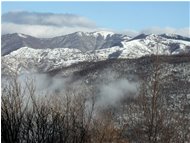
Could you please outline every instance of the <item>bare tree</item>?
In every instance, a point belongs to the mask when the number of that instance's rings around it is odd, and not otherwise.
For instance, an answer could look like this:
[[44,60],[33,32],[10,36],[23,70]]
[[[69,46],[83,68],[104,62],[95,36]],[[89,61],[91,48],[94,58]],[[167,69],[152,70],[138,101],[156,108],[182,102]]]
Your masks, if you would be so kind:
[[162,143],[175,143],[188,141],[190,133],[188,125],[189,121],[189,113],[185,115],[183,107],[190,102],[184,103],[188,100],[181,100],[180,105],[182,110],[180,111],[175,108],[171,108],[171,103],[169,103],[169,99],[168,94],[163,92],[165,89],[165,82],[171,82],[168,76],[166,79],[166,73],[170,70],[160,65],[160,60],[157,55],[155,61],[153,64],[152,69],[152,73],[149,77],[144,79],[141,84],[139,95],[135,100],[127,105],[125,109],[124,124],[126,127],[124,134],[129,140],[129,142]]

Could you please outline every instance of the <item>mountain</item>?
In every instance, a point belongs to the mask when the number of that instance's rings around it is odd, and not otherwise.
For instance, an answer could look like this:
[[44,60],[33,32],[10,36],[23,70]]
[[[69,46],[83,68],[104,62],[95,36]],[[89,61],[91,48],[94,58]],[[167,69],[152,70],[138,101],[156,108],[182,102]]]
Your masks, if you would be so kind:
[[151,34],[149,35],[141,34],[133,38],[129,37],[129,36],[106,31],[98,31],[94,32],[77,32],[66,35],[56,37],[52,38],[38,38],[23,34],[19,33],[17,33],[4,35],[3,34],[1,39],[2,41],[2,55],[6,55],[20,48],[25,47],[29,47],[35,49],[47,49],[64,48],[77,49],[83,52],[92,51],[96,50],[109,48],[114,47],[142,47],[146,49],[148,48],[150,52],[150,50],[155,51],[156,47],[155,49],[156,44],[160,44],[158,46],[162,48],[165,47],[165,50],[169,50],[171,52],[169,53],[178,52],[176,53],[189,51],[190,39],[190,38],[181,36],[180,35],[170,34],[165,34],[157,35]]
[[171,55],[186,54],[190,54],[190,38],[185,37],[177,35],[165,34],[158,35],[152,34],[147,35],[143,34],[137,36],[133,38],[126,35],[116,34],[112,32],[100,31],[96,32],[77,32],[70,34],[62,36],[51,38],[36,38],[28,35],[15,33],[16,34],[8,34],[2,36],[2,61],[3,61],[2,65],[3,71],[7,71],[8,68],[14,71],[20,71],[28,69],[39,70],[45,72],[51,71],[57,69],[70,66],[70,65],[81,62],[92,62],[103,61],[109,59],[136,59],[144,56],[157,55]]
[[2,55],[5,55],[22,47],[29,46],[27,47],[37,48],[37,49],[42,47],[41,40],[37,38],[27,35],[18,33],[13,33],[15,34],[10,34],[2,35],[1,40],[2,41],[1,45],[1,49]]
[[190,38],[189,37],[185,37],[180,35],[172,34],[161,34],[161,36],[166,38],[171,39],[181,40],[190,41]]
[[[189,118],[190,92],[190,42],[188,38],[174,35],[167,36],[165,35],[157,35],[151,34],[147,35],[143,34],[133,38],[123,35],[119,35],[111,33],[100,32],[88,33],[78,32],[69,35],[46,39],[35,38],[27,35],[21,34],[7,35],[12,41],[6,39],[6,44],[2,40],[2,43],[9,45],[14,44],[9,48],[10,52],[2,56],[1,68],[2,74],[2,83],[4,87],[12,77],[18,77],[18,81],[21,81],[20,85],[28,81],[34,83],[34,87],[39,95],[46,93],[54,95],[72,89],[78,93],[82,93],[81,95],[87,96],[87,101],[89,95],[95,96],[96,105],[113,105],[116,119],[120,119],[121,115],[117,114],[123,112],[123,105],[132,105],[128,102],[137,102],[127,97],[134,96],[139,93],[128,92],[126,93],[124,89],[131,91],[130,89],[140,85],[144,88],[150,88],[150,94],[153,88],[158,87],[160,94],[168,99],[162,101],[167,105],[166,109],[169,111],[175,111],[181,113],[182,109],[186,111],[182,113]],[[99,38],[109,45],[116,43],[116,45],[104,47],[102,43],[99,43],[100,47],[96,46],[99,44],[90,43],[96,45],[89,49],[85,48],[74,48],[74,45],[78,42],[80,43],[84,37]],[[43,41],[57,45],[62,42],[64,43],[63,37],[68,40],[68,46],[74,43],[72,47],[51,48],[41,47],[43,45]],[[80,40],[76,41],[71,38],[76,36],[77,38],[81,37]],[[120,37],[120,42],[112,40],[116,37]],[[89,41],[83,41],[86,46]],[[156,82],[151,82],[151,79],[156,79]],[[119,103],[116,108],[115,103]],[[40,42],[41,46],[36,43]],[[141,87],[137,90],[140,91]],[[112,41],[111,43],[108,39]]]
[[9,53],[22,47],[30,47],[36,49],[44,49],[48,48],[52,49],[57,48],[67,48],[78,49],[82,51],[83,52],[85,52],[89,50],[93,50],[107,48],[115,46],[122,46],[120,42],[127,39],[131,39],[128,36],[120,34],[116,34],[112,32],[102,31],[98,31],[96,32],[77,32],[70,34],[56,37],[52,38],[38,38],[23,34],[19,33],[18,33],[3,35],[1,39],[2,41],[2,55],[4,55],[9,54]]
[[128,48],[128,52],[130,46],[131,52],[135,52],[134,53],[141,51],[140,54],[146,55],[155,54],[163,55],[164,54],[170,55],[175,54],[189,53],[190,51],[190,38],[180,36],[180,37],[175,36],[177,35],[173,35],[173,37],[166,37],[165,34],[158,35],[152,34],[147,35],[143,34],[141,34],[128,41],[123,41],[122,44],[124,48]]
[[[173,135],[171,141],[181,142],[175,136],[182,136],[182,141],[188,140],[190,114],[190,42],[189,38],[177,35],[165,34],[158,35],[152,34],[141,34],[132,38],[125,35],[99,31],[90,33],[78,32],[62,36],[51,38],[36,38],[28,35],[15,33],[2,36],[2,51],[3,55],[1,58],[2,87],[5,101],[5,105],[10,105],[11,111],[15,96],[21,104],[31,108],[31,103],[39,103],[39,107],[46,107],[41,110],[46,109],[51,112],[63,109],[62,106],[69,104],[68,109],[71,109],[71,117],[69,112],[68,116],[71,120],[73,113],[81,112],[79,119],[85,115],[89,116],[91,121],[97,121],[103,118],[96,118],[96,115],[106,115],[113,120],[108,121],[109,127],[115,127],[119,132],[122,130],[121,138],[134,138],[133,132],[142,133],[153,126],[158,125],[163,133],[168,133]],[[48,119],[52,117],[62,117],[56,112],[56,116],[52,116],[48,113],[43,119]],[[128,139],[132,142],[141,142],[144,138],[136,140],[136,135],[134,140]],[[154,114],[155,116],[153,125],[148,123],[152,118]],[[31,115],[31,110],[27,108],[26,115]],[[159,139],[163,135],[158,132],[158,141],[163,142]],[[84,131],[83,125],[87,125],[82,122],[82,126],[78,127]],[[46,104],[49,106],[41,106],[41,102]],[[61,106],[54,106],[54,104],[60,103]],[[76,123],[82,121],[77,118]],[[90,118],[95,115],[95,120]],[[184,140],[184,134],[188,136]],[[155,112],[150,114],[149,111]],[[26,103],[21,101],[27,101],[27,105]],[[72,125],[70,129],[74,129]],[[178,131],[173,133],[173,130]],[[48,130],[50,124],[48,123]],[[137,137],[139,139],[139,133]]]

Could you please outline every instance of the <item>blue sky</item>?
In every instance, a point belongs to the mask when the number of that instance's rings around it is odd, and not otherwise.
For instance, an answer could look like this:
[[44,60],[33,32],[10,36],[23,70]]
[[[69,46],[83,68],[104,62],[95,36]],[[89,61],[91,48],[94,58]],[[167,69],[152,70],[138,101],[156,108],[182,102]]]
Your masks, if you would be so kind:
[[169,27],[177,29],[181,28],[185,28],[189,27],[190,19],[190,2],[2,2],[2,14],[12,11],[27,11],[31,12],[54,13],[63,13],[63,14],[67,13],[82,16],[96,23],[97,27],[101,27],[121,31],[126,29],[130,29],[138,31],[152,27],[156,27],[163,28]]
[[139,30],[143,28],[158,26],[161,27],[174,27],[176,28],[189,27],[189,20],[190,14],[189,9],[190,11],[189,2],[2,2],[2,14],[11,11],[25,11],[40,12],[63,13],[69,13],[84,16],[96,22],[98,26],[117,29],[134,29]]

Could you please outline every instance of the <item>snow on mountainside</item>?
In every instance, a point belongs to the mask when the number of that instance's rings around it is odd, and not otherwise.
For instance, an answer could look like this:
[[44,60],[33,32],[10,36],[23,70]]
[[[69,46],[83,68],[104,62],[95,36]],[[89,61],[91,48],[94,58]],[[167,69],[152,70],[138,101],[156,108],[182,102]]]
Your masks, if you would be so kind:
[[[13,51],[6,55],[2,57],[3,64],[2,65],[3,69],[10,69],[13,71],[17,70],[18,71],[29,68],[29,69],[33,68],[36,70],[40,69],[45,72],[53,70],[57,68],[66,67],[72,65],[70,64],[86,61],[100,61],[109,59],[120,58],[128,59],[141,57],[154,54],[165,55],[181,54],[186,53],[190,53],[190,41],[188,38],[172,35],[167,35],[169,38],[166,37],[166,35],[157,35],[153,34],[147,35],[142,34],[132,39],[128,39],[126,35],[121,35],[110,32],[101,31],[99,32],[88,32],[86,33],[82,32],[78,32],[64,36],[57,37],[48,39],[45,40],[53,45],[59,45],[53,48],[47,47],[33,47],[32,42],[36,40],[42,40],[35,43],[35,45],[39,42],[43,46],[43,39],[34,38],[23,34],[17,34],[16,41],[20,39],[26,39],[24,42],[30,43],[29,46],[24,46],[21,43],[19,48],[13,48]],[[89,49],[85,52],[80,48],[75,48],[79,42],[79,37],[83,37],[82,39],[83,45],[91,47],[85,49]],[[7,41],[7,38],[2,40],[6,40],[5,45],[1,46],[5,49],[7,45],[13,44],[12,47],[16,44],[14,41]],[[89,44],[88,40],[83,42],[84,38],[96,38],[95,43]],[[69,40],[70,44],[64,44],[71,47],[60,47],[59,43],[67,43],[66,40]],[[16,35],[8,35],[8,37],[14,37],[9,39],[14,40]],[[74,46],[70,45],[72,42]],[[96,40],[100,38],[102,40]],[[106,46],[103,44],[108,44]],[[96,46],[94,50],[94,45]],[[30,39],[28,42],[27,39]],[[173,38],[170,36],[174,36]],[[4,43],[4,41],[1,42]]]
[[[140,53],[145,55],[156,54],[161,54],[159,55],[165,54],[169,55],[173,54],[177,54],[188,53],[190,52],[190,41],[179,40],[173,39],[168,39],[159,35],[151,34],[149,35],[145,35],[137,36],[139,37],[132,39],[134,40],[126,41],[122,42],[123,46],[127,48],[128,47],[132,47],[131,51],[136,52],[134,51],[134,50],[138,49],[138,51],[135,51],[137,52],[140,51]],[[142,36],[144,37],[142,38],[141,36]],[[140,36],[141,38],[139,38]]]
[[95,31],[97,32],[93,32],[89,33],[97,37],[99,36],[103,36],[106,40],[107,36],[108,36],[112,37],[111,36],[115,34],[113,32],[103,31]]
[[115,34],[115,33],[107,31],[102,31],[88,32],[84,32],[78,31],[80,32],[74,32],[80,36],[86,35],[89,36],[98,37],[99,36],[104,38],[105,40],[108,36],[112,37],[111,36]]
[[82,52],[77,49],[62,48],[50,49],[35,49],[27,47],[23,47],[19,49],[15,51],[14,51],[7,55],[2,58],[3,62],[2,67],[4,67],[10,69],[13,71],[29,70],[36,67],[45,71],[48,71],[57,67],[65,67],[71,65],[71,64],[87,60],[90,60],[90,58],[87,54],[83,54]]
[[26,35],[19,33],[18,32],[18,36],[22,37],[23,38],[27,38],[27,35]]
[[81,51],[85,52],[91,50],[95,50],[99,49],[108,48],[115,46],[121,46],[121,41],[128,39],[132,39],[131,38],[125,35],[120,34],[116,34],[112,32],[103,31],[99,31],[97,32],[77,32],[66,35],[54,37],[55,38],[38,38],[23,34],[18,33],[3,35],[1,39],[2,39],[2,55],[4,55],[9,54],[9,53],[22,47],[30,47],[36,49],[44,49],[48,48],[52,49],[57,48],[65,48],[78,49]]

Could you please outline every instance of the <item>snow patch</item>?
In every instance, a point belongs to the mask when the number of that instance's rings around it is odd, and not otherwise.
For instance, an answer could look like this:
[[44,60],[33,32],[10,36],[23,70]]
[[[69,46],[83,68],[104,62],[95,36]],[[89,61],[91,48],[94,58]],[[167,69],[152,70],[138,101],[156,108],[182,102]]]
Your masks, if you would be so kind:
[[115,34],[114,33],[109,31],[95,31],[97,32],[92,32],[93,35],[97,37],[100,35],[104,37],[105,38],[107,38],[107,36],[111,36]]
[[18,32],[18,36],[23,38],[27,38],[27,36],[23,34],[19,33]]

